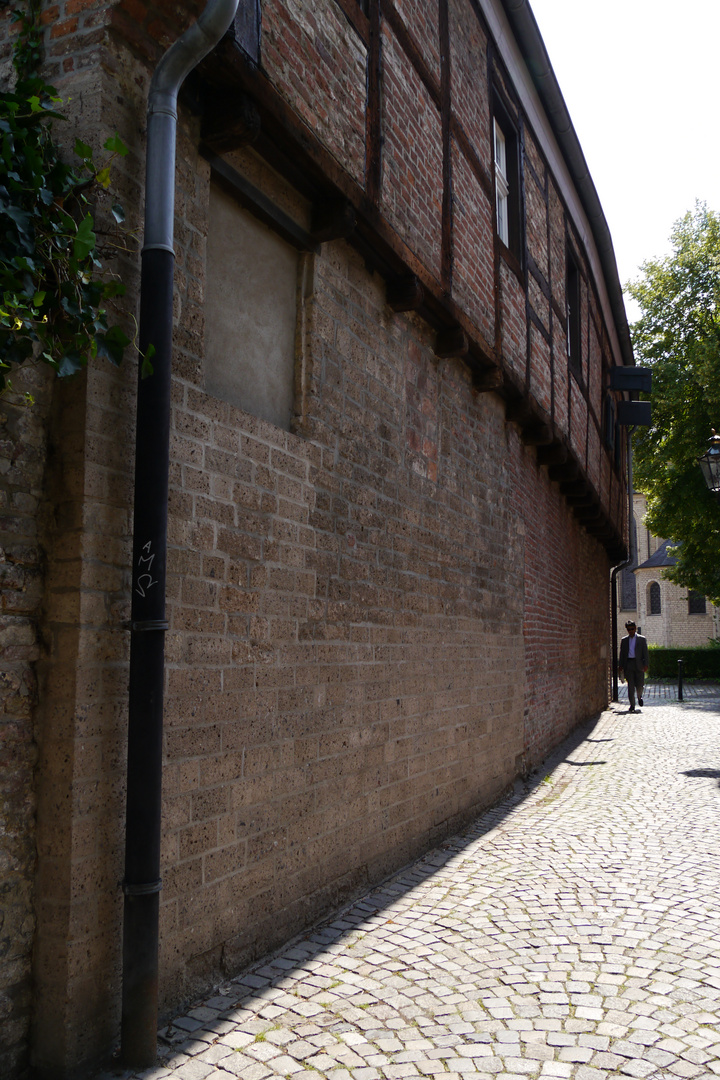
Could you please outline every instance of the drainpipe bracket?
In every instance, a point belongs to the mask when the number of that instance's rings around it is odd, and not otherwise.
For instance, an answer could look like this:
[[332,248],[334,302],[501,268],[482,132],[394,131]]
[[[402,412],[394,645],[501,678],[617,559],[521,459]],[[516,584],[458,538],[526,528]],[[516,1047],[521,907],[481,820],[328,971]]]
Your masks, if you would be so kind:
[[127,896],[136,896],[151,895],[162,891],[162,880],[159,879],[155,881],[146,883],[130,883],[123,880],[122,887],[123,893]]
[[131,622],[131,628],[133,632],[154,631],[160,630],[165,631],[169,630],[169,625],[165,619],[158,619],[156,620],[140,620]]
[[161,250],[169,252],[175,258],[175,252],[172,246],[162,243],[151,243],[143,245],[141,253],[152,250]]

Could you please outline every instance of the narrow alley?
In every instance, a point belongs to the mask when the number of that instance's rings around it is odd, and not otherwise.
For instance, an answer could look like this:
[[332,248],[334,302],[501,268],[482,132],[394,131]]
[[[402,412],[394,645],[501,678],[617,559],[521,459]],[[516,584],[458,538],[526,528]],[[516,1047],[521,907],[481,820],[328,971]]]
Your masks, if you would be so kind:
[[460,835],[370,893],[336,918],[226,985],[162,1031],[160,1065],[144,1073],[114,1072],[107,1076],[183,1080],[274,1080],[373,1080],[548,1077],[599,1080],[612,1076],[655,1078],[720,1077],[720,687],[679,703],[655,694],[634,717],[622,701],[576,733],[530,782]]

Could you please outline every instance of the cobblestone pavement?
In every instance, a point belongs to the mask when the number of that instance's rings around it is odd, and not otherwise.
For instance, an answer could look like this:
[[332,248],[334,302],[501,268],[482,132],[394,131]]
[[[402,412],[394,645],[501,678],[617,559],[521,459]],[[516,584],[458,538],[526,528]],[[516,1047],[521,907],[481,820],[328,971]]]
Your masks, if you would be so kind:
[[469,830],[431,853],[326,924],[225,985],[163,1031],[160,1066],[142,1073],[116,1072],[101,1075],[180,1080],[276,1080],[396,1080],[419,1076],[437,1080],[637,1077],[654,1079],[720,1077],[720,687],[713,695],[685,704],[651,703],[633,717],[620,702],[563,746],[529,785],[477,820]]

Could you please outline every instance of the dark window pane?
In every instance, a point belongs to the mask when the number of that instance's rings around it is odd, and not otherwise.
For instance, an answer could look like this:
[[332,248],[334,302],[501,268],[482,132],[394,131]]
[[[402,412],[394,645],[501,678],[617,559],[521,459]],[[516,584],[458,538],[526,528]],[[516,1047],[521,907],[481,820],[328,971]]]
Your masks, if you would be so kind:
[[651,582],[648,588],[648,610],[650,615],[661,615],[661,592],[659,584],[656,582]]
[[581,372],[581,304],[580,275],[578,266],[568,250],[567,259],[566,290],[567,333],[567,352],[571,368],[578,376]]
[[706,601],[705,596],[694,590],[690,590],[688,596],[688,608],[689,614],[706,614]]

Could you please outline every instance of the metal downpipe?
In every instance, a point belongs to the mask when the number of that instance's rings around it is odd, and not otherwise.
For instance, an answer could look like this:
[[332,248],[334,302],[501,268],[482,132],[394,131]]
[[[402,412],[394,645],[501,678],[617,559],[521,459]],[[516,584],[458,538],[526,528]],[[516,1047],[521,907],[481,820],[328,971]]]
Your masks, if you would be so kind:
[[629,513],[628,523],[629,535],[629,557],[612,569],[611,576],[612,675],[612,701],[617,702],[619,698],[618,679],[618,663],[617,640],[618,635],[617,616],[617,576],[620,571],[632,565],[636,556],[636,536],[634,526],[634,497],[632,447],[632,437],[635,427],[631,427],[627,433],[628,477],[628,491]]
[[142,252],[139,345],[143,357],[153,345],[152,374],[143,379],[139,370],[137,408],[128,741],[121,1040],[121,1056],[124,1066],[146,1069],[156,1062],[158,1010],[158,949],[164,654],[168,486],[174,258],[173,240],[177,95],[186,76],[216,45],[229,26],[237,10],[238,0],[211,0],[199,18],[163,56],[151,81],[148,103],[144,246]]

